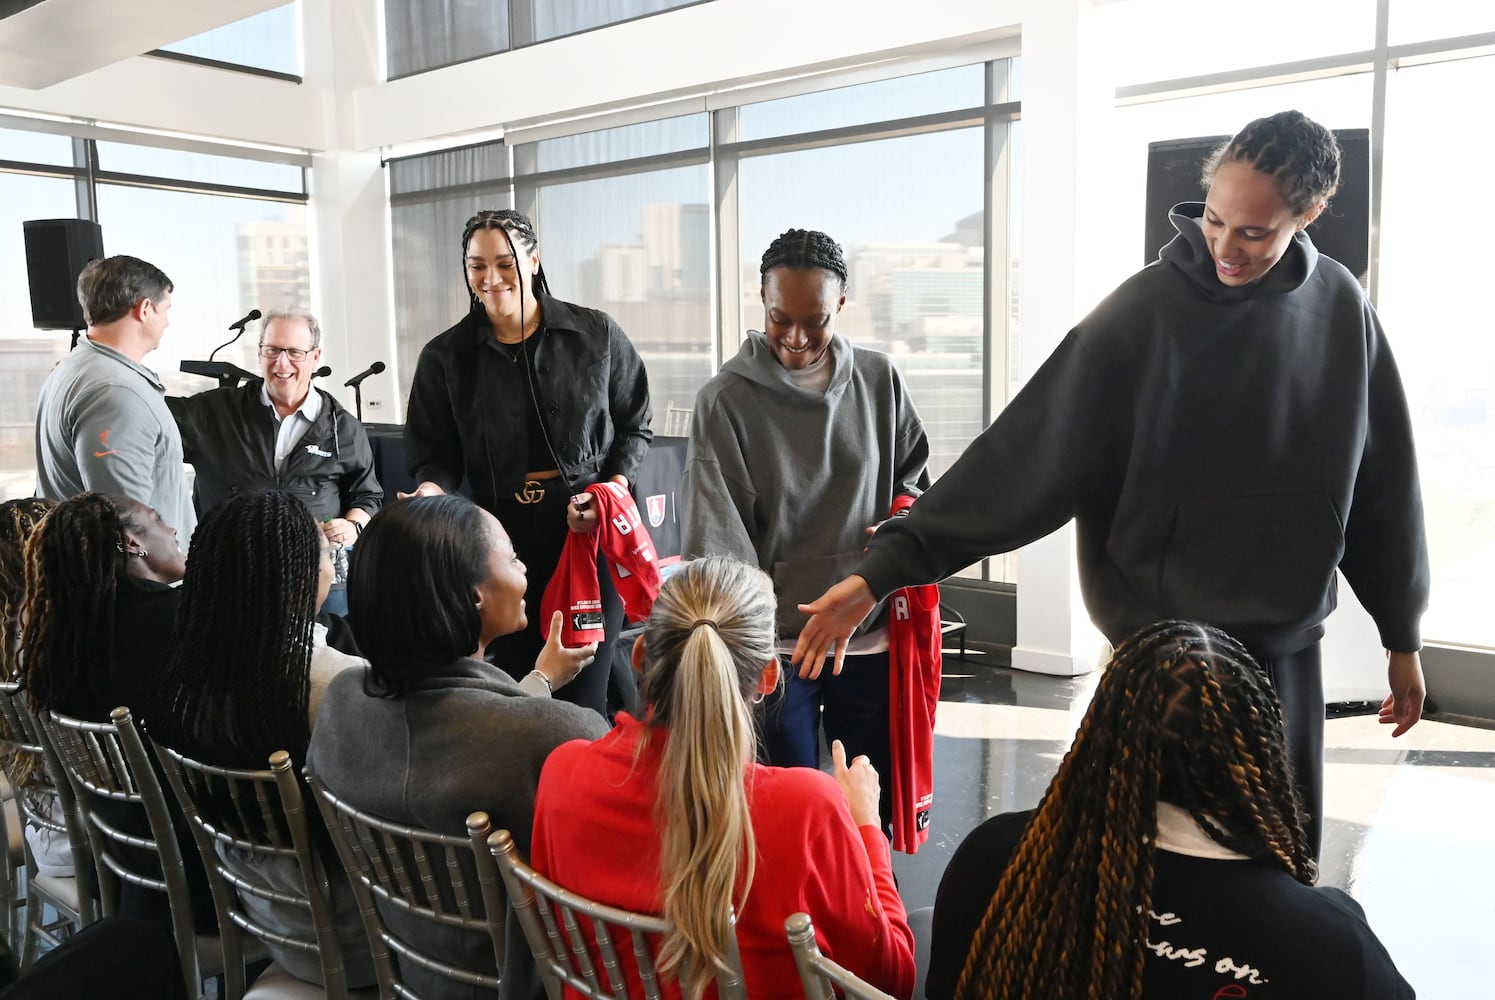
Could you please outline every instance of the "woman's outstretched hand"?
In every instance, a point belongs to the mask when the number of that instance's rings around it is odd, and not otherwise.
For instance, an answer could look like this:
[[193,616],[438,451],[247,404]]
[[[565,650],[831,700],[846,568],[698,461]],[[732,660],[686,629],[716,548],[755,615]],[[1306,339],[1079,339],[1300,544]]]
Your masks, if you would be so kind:
[[822,671],[828,651],[834,655],[833,674],[840,674],[843,664],[847,641],[852,633],[871,611],[876,603],[866,582],[861,576],[853,575],[834,585],[813,603],[797,605],[799,610],[811,616],[798,638],[791,660],[802,678],[816,679]]
[[596,643],[578,647],[566,647],[561,644],[562,627],[564,619],[561,611],[555,611],[552,616],[547,641],[536,661],[535,669],[548,681],[552,691],[560,688],[571,681],[587,666],[593,662],[598,647]]
[[844,744],[839,739],[832,742],[833,774],[846,799],[854,822],[858,825],[880,827],[879,798],[880,787],[878,775],[866,755],[858,755],[848,766]]

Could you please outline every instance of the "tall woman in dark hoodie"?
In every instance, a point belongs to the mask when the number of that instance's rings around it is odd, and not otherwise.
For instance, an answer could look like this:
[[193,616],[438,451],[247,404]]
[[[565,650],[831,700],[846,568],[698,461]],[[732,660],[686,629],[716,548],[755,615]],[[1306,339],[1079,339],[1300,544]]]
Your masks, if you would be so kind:
[[1272,678],[1283,706],[1288,740],[1315,850],[1321,838],[1323,701],[1319,639],[1336,600],[1335,570],[1340,568],[1377,624],[1388,655],[1389,694],[1380,712],[1397,737],[1419,721],[1424,697],[1419,625],[1429,589],[1426,539],[1409,415],[1397,369],[1377,316],[1349,270],[1319,254],[1304,230],[1323,212],[1338,183],[1340,154],[1332,132],[1290,110],[1251,122],[1213,157],[1205,170],[1206,201],[1176,205],[1170,217],[1179,233],[1154,262],[1122,284],[1073,330],[1019,394],[909,514],[879,531],[855,572],[814,601],[795,656],[815,662],[834,639],[848,634],[878,598],[901,586],[937,580],[983,556],[1020,547],[1076,519],[1080,581],[1091,617],[1114,645],[1146,623],[1172,617],[1206,622],[1239,637]]

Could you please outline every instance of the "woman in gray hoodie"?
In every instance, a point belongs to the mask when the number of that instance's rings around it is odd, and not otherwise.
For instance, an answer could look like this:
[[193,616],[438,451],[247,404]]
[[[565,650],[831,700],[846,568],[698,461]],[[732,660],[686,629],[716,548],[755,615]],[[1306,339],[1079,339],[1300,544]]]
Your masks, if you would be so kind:
[[[750,331],[740,350],[698,394],[693,413],[683,490],[683,556],[729,555],[758,566],[771,575],[777,596],[780,651],[787,655],[807,618],[796,609],[848,573],[862,557],[868,529],[884,520],[896,495],[919,495],[927,485],[928,440],[902,377],[885,354],[854,346],[834,332],[836,318],[846,301],[847,267],[840,247],[825,233],[795,229],[778,236],[763,256],[760,269],[765,331]],[[780,766],[818,766],[821,707],[827,740],[842,739],[850,756],[866,754],[879,774],[889,774],[888,645],[880,615],[873,615],[848,645],[846,669],[811,679],[786,670],[787,684],[764,705],[762,736],[767,762]],[[881,814],[885,827],[890,817],[890,791],[882,790]]]

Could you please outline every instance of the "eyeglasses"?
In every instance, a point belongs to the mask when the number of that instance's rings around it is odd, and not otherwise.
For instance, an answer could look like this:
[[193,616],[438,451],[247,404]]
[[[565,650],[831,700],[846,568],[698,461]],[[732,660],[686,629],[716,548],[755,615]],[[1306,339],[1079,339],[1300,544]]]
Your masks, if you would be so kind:
[[262,359],[274,361],[282,352],[286,355],[287,359],[292,362],[300,362],[306,359],[311,352],[307,350],[267,345],[259,345],[258,354]]

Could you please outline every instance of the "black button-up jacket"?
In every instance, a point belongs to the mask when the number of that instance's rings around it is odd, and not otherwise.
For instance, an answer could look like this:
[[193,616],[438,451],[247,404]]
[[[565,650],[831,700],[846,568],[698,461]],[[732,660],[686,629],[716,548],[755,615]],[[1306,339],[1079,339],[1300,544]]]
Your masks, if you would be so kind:
[[[406,411],[404,439],[410,472],[418,482],[430,480],[449,492],[464,492],[485,508],[522,488],[529,463],[525,357],[514,358],[500,348],[484,312],[476,310],[428,343],[420,354]],[[620,473],[634,482],[652,438],[648,382],[642,359],[617,323],[605,313],[539,295],[545,333],[532,336],[525,348],[533,372],[535,396],[556,464],[575,490]]]

